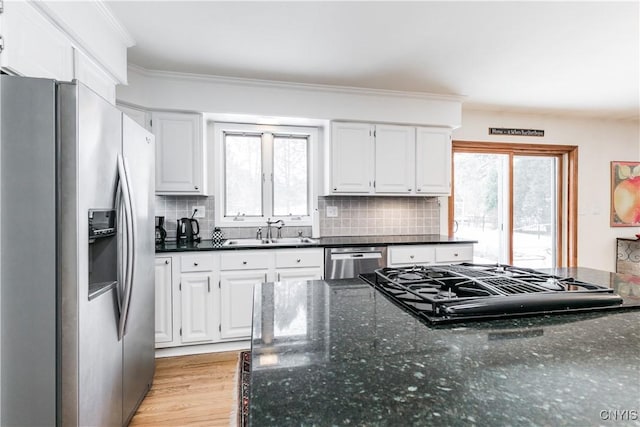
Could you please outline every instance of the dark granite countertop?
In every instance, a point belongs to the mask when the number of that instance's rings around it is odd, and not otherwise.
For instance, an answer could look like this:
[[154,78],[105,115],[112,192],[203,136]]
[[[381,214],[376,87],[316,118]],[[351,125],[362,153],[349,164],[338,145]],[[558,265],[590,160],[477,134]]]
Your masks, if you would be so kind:
[[[534,317],[432,326],[423,323],[401,309],[367,284],[357,279],[348,280],[261,284],[255,287],[250,402],[250,422],[252,426],[319,426],[342,425],[392,426],[399,425],[441,426],[544,426],[640,425],[640,310],[597,312]],[[556,274],[608,285],[626,298],[640,299],[640,278],[588,269],[554,269]]]
[[222,250],[271,249],[275,249],[287,247],[296,247],[300,248],[309,247],[346,247],[361,246],[392,245],[434,244],[469,243],[477,243],[477,240],[451,237],[440,235],[433,235],[405,235],[373,236],[350,236],[328,237],[317,238],[317,244],[297,244],[270,246],[265,245],[255,246],[222,246],[222,242],[214,242],[210,240],[203,240],[198,243],[190,243],[179,245],[174,241],[165,242],[163,245],[156,245],[156,253],[175,252],[204,251]]

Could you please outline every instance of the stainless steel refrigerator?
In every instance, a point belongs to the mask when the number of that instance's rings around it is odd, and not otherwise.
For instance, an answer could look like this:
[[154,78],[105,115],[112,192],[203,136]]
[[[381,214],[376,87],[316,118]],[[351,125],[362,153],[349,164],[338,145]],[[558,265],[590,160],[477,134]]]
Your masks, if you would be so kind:
[[154,234],[153,211],[154,183],[154,141],[152,135],[82,84],[2,75],[0,79],[0,240],[1,402],[0,425],[118,426],[127,425],[152,383],[154,371]]

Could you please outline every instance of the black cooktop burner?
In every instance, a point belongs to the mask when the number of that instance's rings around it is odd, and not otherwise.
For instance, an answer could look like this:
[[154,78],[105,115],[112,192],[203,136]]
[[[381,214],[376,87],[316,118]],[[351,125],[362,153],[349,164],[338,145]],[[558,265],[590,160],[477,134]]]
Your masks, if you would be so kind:
[[422,275],[415,272],[407,271],[409,272],[405,272],[397,273],[396,277],[398,280],[407,281],[414,281],[423,279]]
[[623,302],[622,298],[606,287],[543,273],[534,270],[506,265],[458,264],[452,265],[419,266],[398,268],[385,268],[376,270],[375,275],[364,275],[360,277],[382,292],[393,301],[418,316],[433,322],[448,322],[471,319],[483,319],[546,313],[552,313],[619,308]]

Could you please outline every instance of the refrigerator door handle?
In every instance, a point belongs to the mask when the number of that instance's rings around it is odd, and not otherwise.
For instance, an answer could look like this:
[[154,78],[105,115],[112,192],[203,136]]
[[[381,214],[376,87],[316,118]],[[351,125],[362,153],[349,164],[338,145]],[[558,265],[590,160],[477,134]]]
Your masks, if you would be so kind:
[[117,218],[117,231],[118,247],[117,266],[117,284],[116,289],[118,308],[118,322],[122,312],[122,301],[125,283],[125,271],[122,249],[124,245],[123,240],[124,234],[123,229],[124,223],[123,221],[125,216],[123,202],[122,190],[121,186],[122,184],[120,176],[118,174],[118,180],[115,201],[115,206]]
[[127,159],[123,157],[124,170],[127,181],[130,218],[131,244],[129,253],[130,255],[130,272],[129,281],[127,289],[125,305],[125,315],[122,330],[122,336],[126,335],[128,323],[130,303],[134,285],[134,281],[136,260],[136,241],[138,237],[136,221],[135,220],[137,211],[134,202],[133,189],[131,185],[131,175],[128,164]]
[[120,179],[122,194],[124,201],[126,229],[126,266],[125,277],[121,305],[121,312],[118,325],[118,334],[119,340],[123,338],[125,334],[130,299],[133,280],[134,268],[134,263],[135,223],[133,215],[133,207],[128,176],[128,168],[122,155],[118,155],[118,172]]

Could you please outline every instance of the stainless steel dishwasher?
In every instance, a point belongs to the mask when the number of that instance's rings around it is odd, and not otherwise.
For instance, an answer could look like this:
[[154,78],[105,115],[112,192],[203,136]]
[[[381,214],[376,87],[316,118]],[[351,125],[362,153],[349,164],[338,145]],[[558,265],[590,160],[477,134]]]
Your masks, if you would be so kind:
[[371,273],[376,269],[386,267],[387,259],[387,249],[385,245],[380,247],[355,247],[325,248],[325,279],[333,279],[354,278],[363,273]]

